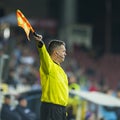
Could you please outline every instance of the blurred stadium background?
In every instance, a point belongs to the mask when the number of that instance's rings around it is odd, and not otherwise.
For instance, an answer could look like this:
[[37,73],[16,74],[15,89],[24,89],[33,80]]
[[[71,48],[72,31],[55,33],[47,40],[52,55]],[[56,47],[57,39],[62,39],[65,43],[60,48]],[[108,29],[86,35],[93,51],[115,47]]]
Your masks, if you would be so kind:
[[[109,89],[116,95],[118,91],[120,91],[120,40],[120,1],[118,0],[102,0],[98,1],[94,0],[90,1],[90,0],[51,0],[26,0],[22,1],[18,0],[0,0],[0,82],[1,96],[4,94],[9,93],[16,96],[21,93],[36,90],[40,90],[40,78],[38,70],[39,68],[39,59],[34,40],[28,41],[25,34],[23,30],[17,26],[16,15],[16,10],[20,9],[29,20],[35,30],[39,33],[43,35],[43,39],[47,45],[50,39],[61,39],[65,41],[67,46],[67,56],[65,61],[62,65],[68,75],[70,84],[76,83],[80,88],[80,90],[94,91],[98,91],[103,92]],[[92,111],[96,114],[96,108]],[[75,87],[74,84],[72,89]]]

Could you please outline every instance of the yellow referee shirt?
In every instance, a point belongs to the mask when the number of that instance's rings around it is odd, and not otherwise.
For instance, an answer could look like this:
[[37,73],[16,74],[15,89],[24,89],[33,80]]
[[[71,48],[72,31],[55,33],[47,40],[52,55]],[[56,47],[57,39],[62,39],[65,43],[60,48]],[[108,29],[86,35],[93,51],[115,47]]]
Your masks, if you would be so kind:
[[38,48],[38,49],[40,56],[40,73],[41,81],[42,93],[41,100],[42,102],[46,102],[60,105],[65,106],[67,105],[68,101],[68,81],[67,76],[61,66],[55,63],[54,62],[51,58],[49,54],[46,49],[45,45],[43,44],[44,45],[40,48]]

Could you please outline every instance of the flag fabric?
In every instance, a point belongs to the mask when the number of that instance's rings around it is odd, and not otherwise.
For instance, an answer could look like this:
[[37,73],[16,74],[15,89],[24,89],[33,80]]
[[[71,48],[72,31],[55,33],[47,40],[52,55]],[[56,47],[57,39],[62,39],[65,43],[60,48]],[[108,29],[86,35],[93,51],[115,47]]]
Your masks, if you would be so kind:
[[17,18],[18,26],[22,27],[24,30],[27,36],[28,40],[30,40],[29,35],[30,31],[32,31],[34,33],[35,32],[28,20],[26,18],[20,10],[17,10],[16,14]]

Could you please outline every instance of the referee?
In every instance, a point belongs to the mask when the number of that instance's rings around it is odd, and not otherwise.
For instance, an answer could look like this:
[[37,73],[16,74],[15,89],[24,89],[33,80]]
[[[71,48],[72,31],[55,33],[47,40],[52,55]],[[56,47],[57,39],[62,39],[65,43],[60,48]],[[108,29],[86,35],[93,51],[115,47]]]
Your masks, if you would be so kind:
[[48,52],[43,41],[42,40],[42,36],[37,34],[38,35],[34,36],[37,42],[37,45],[40,58],[40,67],[39,71],[40,71],[41,82],[42,92],[41,101],[40,116],[40,120],[66,120],[66,106],[68,102],[68,81],[67,76],[64,71],[60,65],[64,60],[66,55],[66,51],[65,44],[63,41],[59,40],[53,40],[49,43],[48,50]]

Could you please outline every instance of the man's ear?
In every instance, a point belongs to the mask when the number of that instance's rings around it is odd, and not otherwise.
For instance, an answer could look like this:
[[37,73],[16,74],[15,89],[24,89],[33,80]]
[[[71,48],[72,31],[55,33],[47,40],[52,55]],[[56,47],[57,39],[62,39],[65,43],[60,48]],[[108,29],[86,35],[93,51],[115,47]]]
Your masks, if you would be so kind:
[[52,55],[56,55],[56,51],[54,51],[53,50]]
[[57,51],[55,50],[54,49],[53,54],[57,54]]

